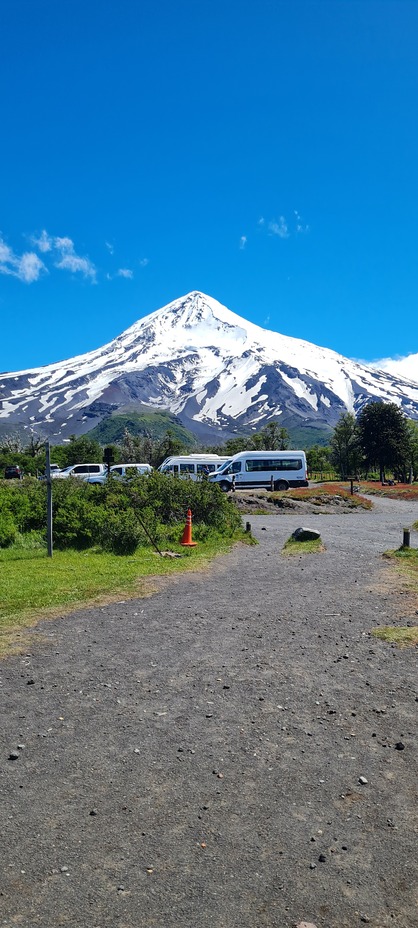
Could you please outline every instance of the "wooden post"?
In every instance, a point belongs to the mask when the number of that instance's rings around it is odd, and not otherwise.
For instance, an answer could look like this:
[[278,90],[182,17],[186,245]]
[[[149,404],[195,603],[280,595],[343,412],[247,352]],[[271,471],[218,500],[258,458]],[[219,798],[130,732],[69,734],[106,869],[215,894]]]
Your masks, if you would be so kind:
[[405,548],[409,548],[410,546],[410,529],[408,528],[404,528],[403,531],[403,540],[402,547]]
[[246,522],[246,525],[245,529],[246,533],[251,533],[251,524],[250,522]]
[[354,482],[353,478],[350,478],[350,491],[351,495],[354,495]]
[[48,440],[45,444],[46,452],[46,472],[47,494],[47,547],[48,557],[53,557],[53,519],[52,496],[52,483],[50,465],[50,444]]
[[271,475],[270,482],[270,489],[273,493],[274,489],[274,477],[275,476]]
[[236,474],[232,475],[232,488],[231,486],[232,492],[235,492],[235,475]]

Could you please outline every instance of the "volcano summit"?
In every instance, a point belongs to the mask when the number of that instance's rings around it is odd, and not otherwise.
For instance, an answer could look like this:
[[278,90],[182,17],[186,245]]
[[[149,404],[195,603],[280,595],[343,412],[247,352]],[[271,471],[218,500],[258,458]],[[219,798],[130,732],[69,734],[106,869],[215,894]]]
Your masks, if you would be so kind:
[[397,403],[409,418],[418,419],[418,384],[348,359],[332,350],[261,328],[237,315],[209,296],[193,291],[141,319],[104,347],[76,357],[31,370],[0,375],[0,433],[32,433],[59,443],[72,434],[82,435],[111,415],[140,411],[145,407],[170,411],[202,441],[213,442],[260,428],[273,418],[288,429],[302,426],[320,430],[333,427],[343,411],[358,411],[371,399]]

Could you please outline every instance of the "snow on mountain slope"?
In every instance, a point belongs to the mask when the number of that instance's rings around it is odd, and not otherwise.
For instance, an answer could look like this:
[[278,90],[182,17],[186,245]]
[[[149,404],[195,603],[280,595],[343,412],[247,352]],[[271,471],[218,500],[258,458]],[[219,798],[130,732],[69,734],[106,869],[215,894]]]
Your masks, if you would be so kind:
[[263,329],[235,314],[212,298],[195,291],[144,317],[102,348],[70,359],[39,368],[0,375],[0,425],[2,429],[29,429],[38,434],[61,440],[69,435],[86,432],[106,416],[120,408],[150,406],[175,412],[187,426],[202,435],[229,434],[254,428],[271,418],[279,418],[283,425],[302,424],[334,425],[342,411],[358,409],[371,398],[399,403],[409,417],[418,418],[418,384],[348,359],[329,349]]

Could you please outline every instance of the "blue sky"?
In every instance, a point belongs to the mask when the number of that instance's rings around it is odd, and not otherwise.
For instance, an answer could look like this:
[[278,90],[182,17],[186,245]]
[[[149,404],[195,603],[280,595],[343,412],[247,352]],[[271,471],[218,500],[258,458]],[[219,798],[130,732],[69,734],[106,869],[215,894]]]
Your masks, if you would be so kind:
[[103,345],[141,317],[193,289],[203,290],[252,322],[365,360],[401,356],[418,351],[417,195],[418,191],[418,2],[407,0],[105,0],[17,0],[0,4],[0,67],[2,84],[0,174],[0,371],[12,371],[60,360]]

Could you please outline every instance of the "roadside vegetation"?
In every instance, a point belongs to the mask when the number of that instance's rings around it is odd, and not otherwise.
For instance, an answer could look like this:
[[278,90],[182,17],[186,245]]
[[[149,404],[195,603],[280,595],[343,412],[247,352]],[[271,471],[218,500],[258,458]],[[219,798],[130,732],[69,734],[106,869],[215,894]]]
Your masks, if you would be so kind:
[[418,500],[418,483],[410,484],[397,483],[393,485],[387,484],[382,485],[376,481],[367,481],[361,480],[358,485],[359,487],[359,492],[369,495],[395,499],[414,500]]
[[[292,499],[309,501],[311,504],[321,506],[329,500],[331,502],[337,499],[343,500],[346,506],[353,508],[371,509],[373,505],[371,501],[366,499],[357,492],[351,494],[350,490],[343,487],[337,484],[331,483],[325,485],[306,488],[291,489],[280,495],[284,495]],[[272,496],[280,496],[273,492]]]
[[[390,558],[399,573],[406,582],[407,590],[416,598],[418,595],[418,549],[412,547],[408,548],[401,546],[399,549],[386,552],[385,557]],[[391,644],[395,644],[401,647],[418,647],[418,624],[411,623],[405,626],[380,626],[372,629],[371,635]],[[418,521],[412,527],[418,532]]]
[[402,626],[398,627],[390,626],[382,626],[372,630],[372,635],[377,638],[391,644],[395,644],[401,647],[413,647],[418,646],[418,626]]
[[291,536],[285,543],[282,550],[282,554],[285,556],[300,556],[308,554],[314,554],[323,552],[325,550],[325,546],[320,538],[304,540],[297,540]]

